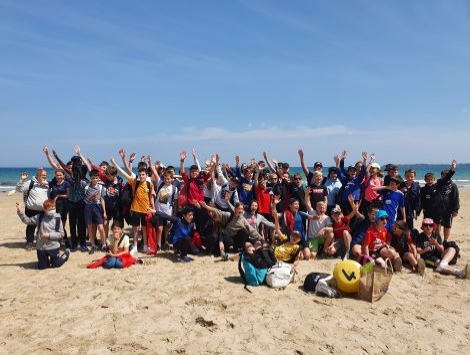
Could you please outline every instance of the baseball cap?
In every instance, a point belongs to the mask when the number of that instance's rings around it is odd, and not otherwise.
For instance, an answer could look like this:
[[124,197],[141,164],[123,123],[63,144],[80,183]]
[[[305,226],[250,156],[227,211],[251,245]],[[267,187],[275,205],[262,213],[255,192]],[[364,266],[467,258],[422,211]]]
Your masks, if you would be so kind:
[[374,167],[375,168],[380,169],[381,167],[379,164],[374,162],[374,163],[371,164],[370,167]]
[[337,172],[339,170],[335,167],[330,167],[328,170],[328,174],[329,174],[333,172]]
[[314,168],[321,167],[322,169],[323,166],[321,162],[316,162],[315,161]]
[[381,210],[377,211],[377,212],[375,216],[375,220],[377,220],[383,217],[388,217],[388,215],[386,211],[384,210]]

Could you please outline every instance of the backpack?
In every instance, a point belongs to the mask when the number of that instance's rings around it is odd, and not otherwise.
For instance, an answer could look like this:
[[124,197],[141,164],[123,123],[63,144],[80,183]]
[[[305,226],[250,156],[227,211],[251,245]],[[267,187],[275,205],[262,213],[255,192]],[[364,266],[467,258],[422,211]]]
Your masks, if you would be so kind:
[[258,286],[264,283],[268,272],[268,268],[260,268],[256,267],[253,263],[254,259],[252,257],[257,254],[249,254],[242,252],[239,259],[238,266],[239,272],[245,284],[245,289],[249,291],[247,286]]
[[25,204],[29,196],[30,192],[32,189],[34,185],[34,181],[32,180],[31,180],[28,188],[25,192],[24,191],[23,198]]
[[304,291],[308,293],[316,293],[316,287],[321,278],[322,279],[330,276],[330,274],[324,273],[312,272],[306,276],[303,286]]
[[266,276],[266,282],[270,287],[275,288],[284,288],[293,281],[295,275],[295,271],[292,264],[287,263],[283,262],[279,262],[272,266],[269,270]]

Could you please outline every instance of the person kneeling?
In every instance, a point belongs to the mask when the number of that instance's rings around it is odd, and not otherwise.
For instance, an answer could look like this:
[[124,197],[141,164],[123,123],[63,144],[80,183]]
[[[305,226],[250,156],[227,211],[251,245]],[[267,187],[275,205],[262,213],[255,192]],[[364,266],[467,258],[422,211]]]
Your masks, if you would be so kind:
[[42,269],[60,267],[69,259],[70,251],[68,248],[61,256],[59,251],[60,245],[60,241],[64,238],[65,234],[62,223],[60,214],[56,213],[56,206],[55,201],[51,199],[46,199],[43,204],[43,212],[32,217],[26,216],[24,212],[20,210],[20,205],[16,202],[17,213],[23,223],[30,225],[37,225],[36,245],[38,262],[38,269]]

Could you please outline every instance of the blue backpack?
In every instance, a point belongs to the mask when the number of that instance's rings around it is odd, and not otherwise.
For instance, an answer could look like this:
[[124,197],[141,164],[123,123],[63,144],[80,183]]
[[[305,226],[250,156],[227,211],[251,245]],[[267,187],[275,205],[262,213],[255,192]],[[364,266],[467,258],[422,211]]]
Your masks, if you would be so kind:
[[238,266],[240,274],[245,284],[245,289],[247,289],[247,286],[258,286],[265,283],[266,276],[269,268],[257,268],[249,259],[251,255],[249,257],[246,253],[242,253],[239,260]]

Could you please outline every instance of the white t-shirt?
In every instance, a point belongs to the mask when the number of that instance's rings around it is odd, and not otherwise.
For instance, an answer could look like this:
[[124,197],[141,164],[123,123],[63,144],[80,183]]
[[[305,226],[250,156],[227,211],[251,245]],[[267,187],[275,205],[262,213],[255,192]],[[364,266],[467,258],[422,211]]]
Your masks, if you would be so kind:
[[163,185],[157,193],[155,201],[155,210],[172,216],[173,206],[173,201],[178,199],[178,189],[174,185],[170,184],[171,185]]
[[[319,234],[320,229],[330,226],[333,224],[330,217],[325,214],[318,220],[313,220],[309,219],[308,222],[308,232],[307,239],[311,239],[316,238],[320,235]],[[307,213],[310,215],[316,216],[318,215],[316,211],[312,210]]]

